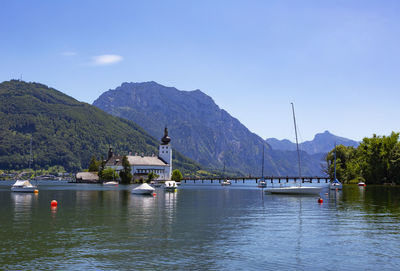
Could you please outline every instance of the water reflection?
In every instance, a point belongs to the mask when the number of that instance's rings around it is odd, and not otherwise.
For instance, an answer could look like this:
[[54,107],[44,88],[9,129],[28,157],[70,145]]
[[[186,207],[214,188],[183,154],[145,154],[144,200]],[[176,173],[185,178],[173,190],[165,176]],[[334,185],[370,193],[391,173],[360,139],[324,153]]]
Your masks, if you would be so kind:
[[[307,270],[331,268],[337,270],[368,269],[394,269],[400,264],[400,258],[396,253],[400,239],[400,188],[368,187],[362,191],[356,186],[345,186],[343,191],[326,191],[323,204],[317,204],[317,197],[266,195],[259,189],[238,188],[228,189],[217,186],[181,188],[175,193],[167,193],[157,188],[155,197],[132,195],[129,190],[80,190],[79,186],[66,190],[41,190],[39,197],[32,194],[18,194],[0,190],[0,244],[0,266],[12,270],[61,269],[136,270],[199,270]],[[52,199],[59,201],[58,210],[51,210],[49,204]]]
[[14,204],[14,212],[13,219],[14,223],[15,223],[20,226],[24,225],[26,221],[27,222],[30,221],[32,216],[32,206],[36,200],[37,200],[38,196],[37,194],[29,193],[11,193],[11,197]]
[[14,209],[15,213],[22,212],[26,212],[26,211],[31,209],[34,199],[38,199],[37,198],[38,195],[33,193],[11,193],[11,197],[13,201],[14,205]]

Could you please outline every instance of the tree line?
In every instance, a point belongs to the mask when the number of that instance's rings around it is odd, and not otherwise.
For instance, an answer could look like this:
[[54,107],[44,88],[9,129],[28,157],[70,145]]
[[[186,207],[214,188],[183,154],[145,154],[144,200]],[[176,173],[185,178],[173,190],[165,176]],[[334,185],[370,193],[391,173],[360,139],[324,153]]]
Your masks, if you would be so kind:
[[326,171],[332,180],[334,176],[334,161],[336,151],[336,176],[339,181],[346,183],[351,183],[360,181],[364,181],[368,184],[380,184],[391,183],[400,184],[400,150],[399,133],[392,132],[389,136],[378,136],[374,134],[371,138],[364,138],[357,148],[340,145],[328,153],[326,157],[327,165]]

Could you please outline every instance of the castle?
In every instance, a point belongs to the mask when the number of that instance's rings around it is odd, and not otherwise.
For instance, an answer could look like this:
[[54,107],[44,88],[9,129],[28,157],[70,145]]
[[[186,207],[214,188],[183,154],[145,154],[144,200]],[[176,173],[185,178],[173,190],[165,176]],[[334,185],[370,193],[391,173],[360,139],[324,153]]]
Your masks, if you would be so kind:
[[[170,180],[172,173],[172,149],[170,143],[171,139],[168,135],[168,130],[165,126],[164,135],[161,140],[161,143],[159,147],[159,156],[127,155],[127,158],[131,167],[131,172],[134,179],[146,179],[149,172],[153,172],[159,176],[157,180]],[[113,168],[118,172],[123,169],[122,164],[122,160],[123,156],[118,156],[114,155],[112,148],[110,147],[108,154],[108,158],[105,165],[106,168]]]

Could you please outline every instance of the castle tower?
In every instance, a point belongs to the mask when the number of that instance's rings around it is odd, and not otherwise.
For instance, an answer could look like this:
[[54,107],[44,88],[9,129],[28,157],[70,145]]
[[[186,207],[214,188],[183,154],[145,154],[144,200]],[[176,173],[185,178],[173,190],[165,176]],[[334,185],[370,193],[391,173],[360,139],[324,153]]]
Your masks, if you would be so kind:
[[109,146],[108,157],[108,161],[112,156],[113,158],[114,153],[113,155],[113,150],[111,146]]
[[171,140],[169,136],[168,135],[168,131],[167,127],[165,127],[164,134],[163,138],[161,139],[161,143],[159,147],[159,157],[163,159],[165,162],[169,164],[169,167],[165,169],[165,174],[164,178],[167,180],[170,180],[172,175],[172,149],[170,143]]

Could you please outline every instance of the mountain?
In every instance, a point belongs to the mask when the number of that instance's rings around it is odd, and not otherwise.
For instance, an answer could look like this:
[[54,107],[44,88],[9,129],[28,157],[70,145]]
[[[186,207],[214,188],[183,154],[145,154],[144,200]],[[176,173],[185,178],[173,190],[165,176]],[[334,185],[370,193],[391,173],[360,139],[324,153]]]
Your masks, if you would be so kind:
[[[312,141],[306,141],[299,144],[299,149],[304,151],[311,155],[321,153],[327,153],[333,149],[335,142],[337,146],[338,145],[350,146],[357,147],[359,143],[356,141],[331,134],[328,130],[323,133],[317,133]],[[273,149],[278,150],[292,150],[290,151],[296,150],[296,144],[286,139],[280,140],[273,138],[269,138],[265,140]]]
[[[161,132],[157,127],[167,125],[173,142],[173,146],[183,154],[205,166],[220,169],[225,166],[241,174],[261,175],[261,160],[263,144],[266,150],[265,159],[265,174],[292,175],[297,174],[297,157],[295,152],[289,152],[275,151],[259,136],[249,131],[246,127],[224,110],[219,108],[211,98],[199,90],[189,91],[182,91],[172,87],[166,87],[155,82],[145,82],[143,83],[125,83],[114,89],[105,92],[92,104],[113,115],[131,120],[143,127],[148,133],[157,138],[161,137]],[[303,173],[315,174],[320,173],[320,163],[303,152],[304,159],[303,166]]]
[[[143,129],[133,122],[110,115],[94,106],[80,102],[54,89],[38,83],[29,83],[17,80],[0,83],[0,169],[19,169],[28,168],[30,139],[32,135],[33,149],[33,168],[45,168],[58,165],[63,167],[68,171],[76,171],[87,167],[91,156],[95,155],[98,159],[106,157],[109,145],[113,146],[114,152],[118,154],[126,154],[130,151],[134,153],[157,154],[159,141],[147,134]],[[199,165],[174,151],[174,166],[184,172],[199,170]],[[164,125],[158,127],[161,134]]]

